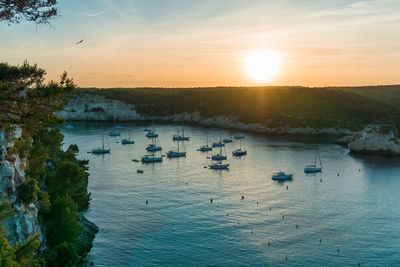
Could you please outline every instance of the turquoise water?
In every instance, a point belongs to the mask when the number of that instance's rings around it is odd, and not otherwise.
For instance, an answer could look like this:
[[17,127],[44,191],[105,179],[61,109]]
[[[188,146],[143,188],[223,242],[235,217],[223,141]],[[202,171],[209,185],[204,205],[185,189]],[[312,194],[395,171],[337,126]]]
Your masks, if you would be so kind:
[[[219,139],[219,135],[232,136],[235,132],[191,127],[185,127],[185,133],[191,137],[191,141],[183,143],[188,157],[177,159],[164,159],[163,163],[144,165],[131,161],[142,157],[150,140],[146,138],[143,129],[150,125],[123,124],[120,137],[107,137],[106,142],[112,150],[110,155],[98,156],[86,153],[101,144],[101,132],[107,133],[111,128],[112,124],[76,123],[74,129],[64,129],[65,145],[78,144],[81,150],[79,157],[90,160],[89,190],[92,194],[91,207],[85,216],[100,227],[90,256],[96,266],[357,266],[359,262],[363,266],[400,266],[400,159],[373,155],[354,156],[345,148],[334,144],[324,143],[322,139],[282,138],[247,134],[243,143],[248,152],[247,156],[237,159],[231,157],[231,152],[239,147],[237,140],[226,146],[230,171],[220,171],[205,169],[207,153],[195,151],[205,143],[208,134],[210,143]],[[176,133],[176,125],[155,125],[164,152],[177,147],[171,136]],[[324,167],[323,174],[307,175],[303,174],[303,167],[313,161],[315,149],[320,152]],[[294,181],[281,183],[271,181],[271,174],[279,170],[294,172]],[[131,128],[136,145],[120,145],[120,141],[128,135]],[[144,169],[144,174],[135,173],[137,169]]]

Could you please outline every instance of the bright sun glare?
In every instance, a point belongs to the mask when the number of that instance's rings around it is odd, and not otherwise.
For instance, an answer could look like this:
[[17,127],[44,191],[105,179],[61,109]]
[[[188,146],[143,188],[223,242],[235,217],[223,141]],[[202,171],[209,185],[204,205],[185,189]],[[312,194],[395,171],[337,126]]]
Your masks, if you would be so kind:
[[280,60],[278,53],[274,51],[268,50],[252,50],[247,57],[245,67],[246,67],[247,75],[253,80],[257,82],[266,82],[270,81],[277,75],[279,70]]

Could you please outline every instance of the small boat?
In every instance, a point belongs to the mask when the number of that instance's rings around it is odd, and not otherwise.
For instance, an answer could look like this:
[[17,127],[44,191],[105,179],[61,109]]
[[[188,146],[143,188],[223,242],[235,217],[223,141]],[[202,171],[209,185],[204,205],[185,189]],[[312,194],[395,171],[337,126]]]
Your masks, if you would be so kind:
[[209,165],[209,169],[214,169],[218,170],[225,169],[227,170],[229,168],[229,164],[223,164],[220,160],[219,162],[213,163]]
[[136,159],[132,159],[133,162],[138,162],[140,161]]
[[144,173],[144,171],[143,170],[139,170],[138,168],[137,173]]
[[242,150],[241,148],[239,149],[238,149],[232,152],[232,155],[238,157],[238,156],[242,156],[247,155],[247,151],[246,150]]
[[105,149],[104,142],[104,137],[102,133],[102,147],[100,148],[92,149],[91,153],[94,154],[106,154],[110,153],[111,149]]
[[149,131],[146,135],[146,137],[150,138],[154,138],[158,137],[158,134],[153,131]]
[[146,150],[152,152],[157,151],[161,151],[162,149],[162,147],[158,146],[155,144],[149,144],[146,148]]
[[130,132],[129,130],[129,135],[128,139],[123,139],[121,142],[121,144],[125,145],[130,144],[134,144],[135,143],[133,139],[132,141],[131,138]]
[[124,126],[116,126],[115,129],[124,129]]
[[109,136],[112,137],[120,136],[120,132],[116,131],[115,132],[116,126],[115,115],[114,117],[114,130],[109,133]]
[[247,155],[247,151],[246,150],[242,150],[241,143],[241,139],[239,139],[240,143],[240,148],[232,152],[232,155],[236,157],[238,157],[242,156]]
[[186,152],[183,152],[179,150],[179,141],[178,143],[178,147],[176,151],[171,150],[166,153],[168,158],[175,158],[182,157],[186,157]]
[[293,178],[293,174],[288,174],[290,173],[286,174],[285,172],[277,172],[272,175],[272,180],[283,181],[288,180],[292,180]]
[[144,130],[145,132],[149,132],[152,131],[148,128],[145,128]]
[[237,134],[233,137],[236,139],[244,139],[245,137],[246,136],[239,134]]
[[216,154],[218,155],[213,155],[212,158],[212,160],[219,161],[224,160],[228,159],[226,158],[228,157],[220,154]]
[[223,143],[232,143],[233,142],[232,138],[225,138],[223,141]]
[[317,167],[317,152],[315,152],[315,159],[314,164],[306,166],[304,169],[304,172],[307,173],[313,173],[322,172],[322,164],[321,159],[319,153],[318,154],[320,165],[320,167]]
[[219,142],[215,142],[211,145],[214,147],[220,147],[225,146],[225,143],[222,142],[222,133],[220,136],[220,141]]
[[162,149],[162,147],[158,145],[157,144],[157,138],[153,138],[152,141],[152,143],[147,146],[146,149],[146,150],[150,152],[161,151]]
[[182,134],[181,136],[178,128],[177,131],[177,135],[173,135],[173,141],[189,141],[190,139],[190,137],[185,136],[184,131],[184,119],[183,121],[182,130]]
[[141,161],[143,162],[141,163],[149,163],[162,162],[162,157],[156,157],[155,154],[149,154],[151,155],[146,155],[142,157]]
[[208,145],[208,134],[206,140],[207,140],[207,144],[200,147],[199,151],[203,152],[212,151],[213,148]]

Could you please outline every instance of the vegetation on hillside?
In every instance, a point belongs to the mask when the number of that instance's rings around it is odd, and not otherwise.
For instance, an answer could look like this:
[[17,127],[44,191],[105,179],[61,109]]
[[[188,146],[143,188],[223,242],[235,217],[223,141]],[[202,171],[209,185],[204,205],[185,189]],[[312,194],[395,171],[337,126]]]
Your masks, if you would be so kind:
[[[78,160],[75,156],[79,149],[76,145],[70,146],[66,151],[62,150],[63,136],[57,127],[61,120],[53,113],[63,109],[66,103],[65,94],[71,92],[75,87],[71,79],[64,73],[58,83],[52,82],[44,83],[45,70],[32,66],[25,62],[22,66],[11,66],[5,63],[0,63],[0,130],[5,133],[12,131],[15,124],[22,128],[22,138],[14,140],[15,145],[6,151],[1,151],[1,158],[13,160],[12,155],[17,154],[22,158],[27,158],[26,173],[25,181],[17,189],[19,202],[28,205],[39,200],[40,206],[40,220],[42,228],[46,231],[47,247],[40,259],[36,253],[40,244],[37,237],[31,237],[25,243],[13,248],[8,244],[3,230],[0,230],[0,244],[3,248],[0,253],[0,266],[37,266],[41,265],[54,266],[75,266],[81,259],[83,253],[78,250],[79,236],[82,231],[79,221],[79,212],[87,209],[89,205],[90,195],[87,191],[88,178],[87,167],[88,162]],[[5,202],[0,210],[0,216],[4,219],[11,215]]]
[[[77,90],[77,94],[83,94],[102,95],[108,98],[124,101],[135,105],[138,112],[143,114],[164,116],[179,113],[198,111],[205,117],[219,116],[223,115],[236,117],[239,121],[247,123],[261,123],[271,127],[286,125],[297,127],[340,127],[355,129],[369,123],[386,122],[398,124],[400,112],[392,98],[386,98],[382,96],[382,88],[373,87],[368,94],[360,88],[316,88],[294,87],[218,87],[214,88],[116,88],[107,89],[83,88]],[[394,93],[400,96],[400,90],[398,86]]]

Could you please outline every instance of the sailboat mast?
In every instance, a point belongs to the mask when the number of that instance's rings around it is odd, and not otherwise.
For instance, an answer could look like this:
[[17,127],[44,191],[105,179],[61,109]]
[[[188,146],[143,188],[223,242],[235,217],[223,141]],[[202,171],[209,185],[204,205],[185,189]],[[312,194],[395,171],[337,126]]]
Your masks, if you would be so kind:
[[104,151],[104,136],[102,132],[102,148]]
[[318,155],[320,163],[320,167],[322,168],[322,163],[321,158],[319,152]]
[[317,152],[315,152],[315,167],[317,163]]

